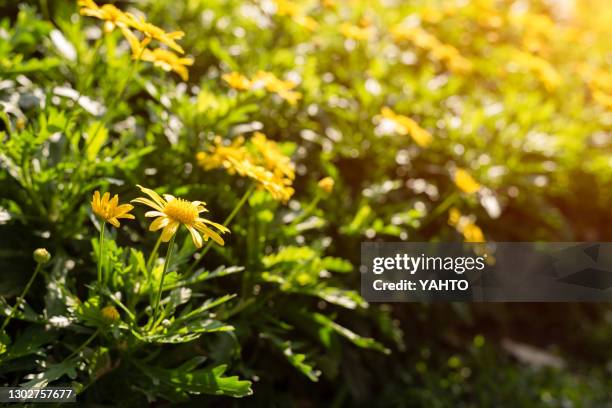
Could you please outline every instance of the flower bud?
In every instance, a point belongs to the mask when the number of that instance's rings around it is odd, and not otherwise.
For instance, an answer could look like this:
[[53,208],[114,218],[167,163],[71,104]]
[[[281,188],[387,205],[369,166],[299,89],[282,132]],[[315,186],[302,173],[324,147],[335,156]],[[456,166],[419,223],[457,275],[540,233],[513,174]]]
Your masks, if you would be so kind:
[[120,320],[120,315],[116,308],[113,306],[105,306],[101,311],[101,316],[103,321],[107,324],[111,324],[115,323]]
[[331,193],[334,187],[334,179],[331,177],[325,177],[318,182],[318,186],[327,194]]
[[33,253],[33,257],[36,263],[40,264],[44,264],[48,263],[51,259],[51,256],[49,252],[44,248],[37,248]]

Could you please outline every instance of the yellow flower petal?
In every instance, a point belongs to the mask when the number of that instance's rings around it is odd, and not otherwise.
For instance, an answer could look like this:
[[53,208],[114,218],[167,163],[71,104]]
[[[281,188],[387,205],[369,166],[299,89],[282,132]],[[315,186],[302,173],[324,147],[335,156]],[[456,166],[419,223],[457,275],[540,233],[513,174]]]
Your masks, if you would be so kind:
[[192,226],[186,226],[189,231],[191,235],[193,242],[196,247],[197,248],[201,248],[203,244],[202,242],[202,238],[199,232]]
[[138,185],[136,186],[140,188],[142,192],[146,194],[153,199],[153,201],[159,205],[161,207],[165,206],[166,202],[153,190]]
[[462,168],[458,168],[455,172],[454,179],[455,183],[459,189],[468,194],[474,193],[480,190],[481,186],[470,174],[469,172]]
[[130,219],[134,219],[134,216],[128,213],[133,209],[133,206],[128,204],[119,205],[119,197],[117,194],[110,200],[110,193],[106,192],[100,199],[100,191],[95,191],[92,198],[91,206],[94,213],[105,221],[118,228],[120,225],[118,218]]
[[194,226],[197,230],[202,232],[204,235],[206,241],[210,238],[211,238],[220,245],[224,246],[224,241],[219,234],[218,234],[209,228],[207,227],[202,223],[195,223]]
[[163,206],[161,206],[151,200],[150,200],[146,198],[140,197],[135,199],[131,200],[131,202],[136,203],[144,204],[155,209],[160,212],[163,211]]
[[150,226],[149,229],[151,231],[156,231],[167,226],[170,222],[169,218],[165,216],[161,216],[153,221]]
[[117,228],[121,227],[120,226],[120,224],[117,218],[111,218],[107,220],[108,222]]
[[165,226],[162,232],[161,238],[162,242],[168,242],[176,233],[180,224],[180,223],[176,221],[172,221],[167,225]]

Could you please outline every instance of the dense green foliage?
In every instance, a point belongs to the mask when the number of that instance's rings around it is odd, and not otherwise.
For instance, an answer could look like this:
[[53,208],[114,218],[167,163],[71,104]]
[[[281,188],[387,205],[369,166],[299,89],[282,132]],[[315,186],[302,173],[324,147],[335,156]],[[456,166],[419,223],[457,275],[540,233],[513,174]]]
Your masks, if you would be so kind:
[[[0,307],[6,325],[0,331],[0,383],[14,385],[73,384],[82,400],[116,406],[139,406],[155,401],[273,406],[538,406],[603,406],[610,403],[610,347],[612,311],[607,305],[370,305],[359,296],[359,244],[363,240],[522,241],[606,240],[610,237],[612,90],[610,31],[595,4],[564,11],[545,2],[484,1],[262,1],[208,0],[115,2],[119,9],[141,15],[168,31],[183,30],[184,68],[149,62],[146,52],[131,50],[126,33],[80,13],[76,1],[0,2]],[[208,241],[200,251],[182,226],[170,244],[160,243],[139,205],[118,229],[105,222],[89,205],[94,190],[118,194],[122,204],[143,195],[135,185],[207,204],[206,218],[228,226],[224,246]],[[283,156],[292,158],[281,193],[293,194],[288,201],[273,195],[260,177],[243,177],[229,165],[209,166],[220,143],[255,157],[259,131],[268,137],[260,162],[278,168]],[[31,253],[42,246],[52,254],[49,263],[35,263]],[[156,301],[159,286],[163,288],[159,314]],[[524,342],[537,358],[524,357]],[[173,257],[166,253],[175,241]]]

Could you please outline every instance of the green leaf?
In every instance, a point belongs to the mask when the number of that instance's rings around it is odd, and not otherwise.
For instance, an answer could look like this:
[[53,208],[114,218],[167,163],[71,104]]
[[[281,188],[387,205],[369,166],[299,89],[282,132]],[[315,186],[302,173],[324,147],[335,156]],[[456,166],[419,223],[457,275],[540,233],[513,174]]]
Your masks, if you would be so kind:
[[296,352],[291,341],[287,340],[283,341],[283,340],[269,333],[262,333],[261,337],[269,339],[275,347],[279,349],[290,364],[296,368],[313,382],[317,382],[321,374],[320,370],[315,369],[314,364],[306,361],[307,357],[305,354]]
[[314,320],[323,326],[332,330],[336,333],[350,341],[357,346],[363,348],[376,350],[386,354],[390,354],[390,350],[380,343],[371,338],[363,337],[338,324],[326,316],[319,313],[314,313],[312,316]]
[[363,205],[359,210],[350,224],[341,228],[342,232],[350,235],[355,234],[359,234],[364,229],[373,213],[373,211],[371,207],[367,205]]
[[88,299],[84,302],[78,305],[75,310],[75,313],[78,318],[86,324],[96,327],[105,325],[101,317],[100,306],[100,300],[98,296],[95,296]]
[[335,257],[323,257],[322,260],[322,267],[327,270],[335,272],[346,273],[353,271],[353,265],[348,261],[344,259]]
[[262,262],[266,268],[270,268],[280,263],[294,262],[298,262],[302,261],[309,260],[317,256],[316,252],[312,249],[306,246],[302,247],[288,246],[281,249],[276,253],[269,255],[263,257]]
[[303,292],[320,298],[330,303],[350,309],[354,309],[358,307],[367,308],[368,304],[357,292],[334,287],[320,287],[313,289],[305,289]]
[[172,344],[185,343],[195,340],[205,333],[234,331],[234,327],[213,319],[204,319],[186,324],[182,323],[177,323],[171,326],[162,333],[141,333],[132,329],[132,333],[139,339],[145,342],[152,343]]
[[58,337],[56,333],[37,326],[30,326],[16,337],[14,344],[10,347],[6,356],[5,355],[6,360],[16,359],[27,355],[34,354],[44,355],[46,353],[40,347],[51,342]]
[[76,370],[79,360],[78,356],[65,360],[58,364],[50,364],[45,371],[34,374],[30,374],[25,378],[31,380],[21,384],[22,387],[29,388],[45,387],[50,383],[61,378],[65,375],[72,379],[76,379]]
[[86,132],[87,136],[86,147],[86,157],[90,160],[94,160],[97,156],[100,150],[107,140],[108,138],[108,131],[102,122],[94,121],[88,128]]
[[199,395],[200,394],[223,395],[234,397],[243,397],[252,394],[251,381],[241,380],[236,376],[223,376],[227,368],[227,365],[220,365],[197,370],[187,370],[184,368],[192,368],[198,365],[202,361],[200,357],[195,357],[196,361],[187,363],[175,369],[169,369],[146,365],[137,361],[132,361],[141,371],[155,383],[160,383],[165,386],[174,388],[175,391],[185,396],[189,394]]
[[221,266],[210,272],[203,269],[198,270],[195,274],[190,277],[186,279],[180,280],[174,283],[165,289],[172,289],[183,286],[187,286],[217,278],[244,271],[244,267],[236,266],[224,267],[226,266]]

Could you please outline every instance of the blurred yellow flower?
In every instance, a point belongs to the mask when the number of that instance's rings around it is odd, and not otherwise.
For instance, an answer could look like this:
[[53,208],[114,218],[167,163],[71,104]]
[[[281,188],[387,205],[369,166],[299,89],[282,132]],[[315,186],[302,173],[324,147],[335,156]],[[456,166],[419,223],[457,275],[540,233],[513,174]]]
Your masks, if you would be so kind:
[[576,69],[577,72],[583,79],[588,85],[592,92],[598,91],[602,91],[609,94],[612,94],[612,73],[608,72],[606,69],[602,69],[597,67],[593,67],[583,63],[578,65]]
[[462,233],[466,242],[470,242],[479,243],[485,242],[484,235],[481,229],[477,225],[472,223],[467,223],[463,228]]
[[253,164],[250,160],[245,160],[239,161],[230,157],[228,161],[232,162],[232,167],[236,172],[242,176],[248,177],[258,182],[260,186],[270,193],[275,200],[285,203],[291,198],[295,191],[291,186],[292,182],[291,179],[283,178],[261,166]]
[[454,207],[450,209],[449,214],[449,219],[448,221],[451,226],[455,226],[458,225],[462,215],[460,211],[456,208]]
[[248,90],[265,88],[268,92],[275,93],[292,105],[295,105],[302,96],[300,92],[293,90],[296,88],[297,84],[292,81],[286,80],[282,80],[277,77],[273,73],[264,71],[258,71],[254,77],[250,79],[239,73],[233,72],[222,75],[222,79],[229,84],[232,88],[245,91]]
[[278,94],[282,98],[286,100],[292,105],[295,105],[302,95],[300,93],[292,90],[298,85],[292,81],[286,80],[282,80],[275,76],[273,73],[264,71],[258,71],[252,81],[253,87],[262,86],[268,91]]
[[291,186],[295,175],[294,166],[289,157],[285,156],[275,142],[270,140],[262,133],[256,132],[247,147],[243,137],[239,137],[228,146],[223,145],[221,137],[217,137],[213,146],[209,147],[209,152],[198,152],[196,156],[199,165],[205,170],[223,167],[231,174],[237,173],[242,176],[248,177],[256,181],[278,201],[286,202],[295,193]]
[[416,45],[417,47],[425,49],[430,49],[438,45],[439,41],[435,37],[419,27],[409,27],[401,25],[398,25],[390,28],[392,38],[396,42],[408,41]]
[[133,59],[140,59],[150,40],[151,39],[145,38],[141,41],[137,37],[129,28],[125,27],[120,27],[121,30],[125,38],[128,42],[131,50]]
[[319,180],[318,184],[319,188],[328,194],[332,192],[335,184],[334,179],[331,177],[325,177],[320,180]]
[[305,14],[299,5],[295,2],[290,1],[286,0],[275,0],[274,2],[276,6],[277,11],[276,11],[279,16],[287,16],[291,18],[295,23],[306,28],[311,31],[315,30],[318,26],[317,21],[310,17]]
[[555,68],[547,61],[540,57],[521,51],[516,51],[514,57],[514,61],[520,65],[534,73],[548,91],[551,92],[555,90],[562,82],[562,78]]
[[138,18],[130,13],[125,13],[129,21],[129,25],[143,34],[148,41],[144,43],[146,44],[151,40],[155,40],[167,46],[177,52],[183,54],[185,50],[174,40],[180,40],[185,34],[183,31],[167,32],[160,28],[148,22],[143,18]]
[[612,96],[605,93],[597,90],[593,92],[593,97],[595,101],[596,101],[607,109],[612,111]]
[[430,53],[435,60],[445,62],[450,70],[458,74],[468,74],[472,69],[472,62],[460,55],[459,51],[455,47],[445,44],[441,44],[431,49]]
[[339,31],[344,37],[358,41],[365,41],[371,38],[375,34],[373,26],[367,26],[363,27],[346,22],[345,22],[340,25]]
[[471,242],[480,243],[485,242],[484,234],[480,228],[473,222],[472,217],[465,216],[456,208],[454,207],[450,209],[448,223],[463,235],[465,242]]
[[133,206],[129,204],[125,204],[119,205],[119,198],[116,194],[111,200],[109,192],[107,192],[101,197],[99,191],[95,191],[91,203],[92,209],[94,213],[117,228],[121,227],[118,219],[134,219],[135,217],[129,213],[133,208]]
[[381,114],[382,118],[389,120],[394,126],[395,131],[401,135],[410,135],[413,140],[420,146],[424,148],[428,147],[432,143],[433,137],[429,132],[421,127],[412,119],[406,116],[397,114],[388,107],[383,107],[381,110]]
[[412,43],[416,46],[428,52],[430,56],[433,60],[442,62],[446,64],[449,70],[458,74],[466,74],[472,71],[473,65],[470,60],[462,56],[456,48],[451,45],[440,42],[437,38],[420,27],[408,27],[399,25],[391,28],[391,34],[395,42],[400,42],[407,41]]
[[556,29],[556,24],[548,15],[541,13],[524,13],[520,14],[512,13],[509,15],[511,23],[523,33],[522,44],[523,48],[533,53],[538,53],[541,55],[549,51],[551,40],[558,39],[562,35],[561,30]]
[[130,22],[129,18],[120,10],[111,4],[106,4],[99,6],[92,0],[78,0],[78,4],[80,7],[79,11],[81,15],[97,18],[104,21],[104,32],[109,33],[113,31],[115,27],[125,27],[129,26]]
[[176,233],[181,224],[185,226],[190,232],[194,244],[198,249],[203,246],[202,235],[205,242],[210,238],[220,245],[224,245],[224,241],[219,234],[207,226],[207,224],[215,228],[221,233],[229,232],[229,229],[222,225],[200,217],[200,213],[208,211],[204,202],[196,201],[189,201],[166,194],[161,198],[154,190],[148,189],[138,185],[142,192],[151,198],[141,197],[131,201],[146,205],[154,209],[154,211],[146,212],[145,217],[156,217],[149,227],[149,231],[156,231],[163,228],[161,238],[162,242],[168,242]]
[[185,66],[191,66],[194,62],[193,58],[180,57],[171,51],[159,48],[153,49],[155,50],[144,49],[140,57],[141,60],[151,62],[156,66],[167,72],[173,71],[179,75],[184,81],[187,81],[189,76],[188,70]]
[[464,192],[468,194],[474,193],[480,190],[481,186],[471,175],[467,170],[461,168],[455,169],[454,177],[454,181],[457,187]]
[[256,132],[250,140],[261,158],[259,162],[270,171],[272,171],[280,177],[286,177],[292,181],[295,177],[295,173],[294,166],[289,157],[285,156],[281,151],[278,145],[274,141],[268,140],[266,136],[260,132]]
[[214,141],[214,145],[209,148],[209,153],[203,152],[199,152],[196,154],[196,158],[200,166],[205,170],[209,170],[221,167],[225,168],[230,174],[234,174],[233,163],[229,160],[230,158],[239,161],[247,159],[250,156],[244,144],[244,137],[239,137],[233,140],[230,146],[224,145],[221,137],[217,136]]
[[249,90],[252,85],[251,81],[245,76],[237,72],[227,73],[222,75],[222,79],[231,87],[235,89],[242,90]]

